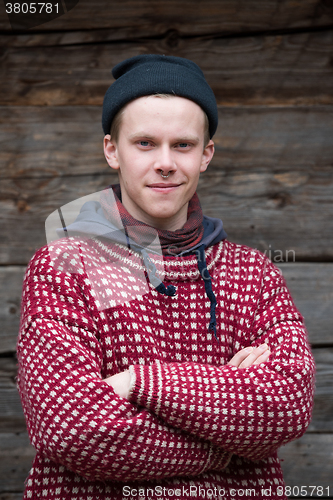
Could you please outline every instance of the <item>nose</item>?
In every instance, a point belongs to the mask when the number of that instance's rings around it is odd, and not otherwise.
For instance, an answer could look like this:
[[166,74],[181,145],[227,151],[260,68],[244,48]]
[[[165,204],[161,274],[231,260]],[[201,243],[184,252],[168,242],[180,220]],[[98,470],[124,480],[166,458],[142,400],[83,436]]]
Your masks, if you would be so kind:
[[170,174],[174,172],[177,168],[172,152],[167,144],[162,146],[156,152],[156,157],[154,165],[155,170],[164,177],[169,177]]

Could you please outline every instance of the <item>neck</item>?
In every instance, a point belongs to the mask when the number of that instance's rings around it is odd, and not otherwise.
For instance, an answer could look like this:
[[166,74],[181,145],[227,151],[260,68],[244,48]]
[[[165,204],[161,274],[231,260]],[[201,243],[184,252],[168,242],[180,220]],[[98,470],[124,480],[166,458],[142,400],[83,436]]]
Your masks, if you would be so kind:
[[156,229],[173,232],[179,230],[183,228],[187,220],[188,206],[187,202],[178,213],[171,217],[154,217],[148,213],[144,212],[138,207],[133,205],[126,200],[126,197],[122,198],[122,203],[124,207],[131,216],[137,220],[146,224]]

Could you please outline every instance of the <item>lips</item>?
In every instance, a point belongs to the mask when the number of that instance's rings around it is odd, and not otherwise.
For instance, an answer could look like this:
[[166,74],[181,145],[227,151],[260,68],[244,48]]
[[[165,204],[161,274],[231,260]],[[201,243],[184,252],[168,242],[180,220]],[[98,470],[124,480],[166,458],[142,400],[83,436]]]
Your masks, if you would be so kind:
[[156,183],[148,185],[149,188],[171,188],[180,186],[180,184],[172,183]]

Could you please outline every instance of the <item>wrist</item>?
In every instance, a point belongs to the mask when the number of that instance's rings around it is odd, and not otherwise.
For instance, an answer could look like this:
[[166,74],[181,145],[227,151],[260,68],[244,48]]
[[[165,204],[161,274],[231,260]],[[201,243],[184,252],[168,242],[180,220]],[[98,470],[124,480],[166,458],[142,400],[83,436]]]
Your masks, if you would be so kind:
[[133,393],[136,381],[136,375],[135,370],[133,365],[130,365],[128,371],[130,376],[128,392],[128,398],[130,401],[131,396]]

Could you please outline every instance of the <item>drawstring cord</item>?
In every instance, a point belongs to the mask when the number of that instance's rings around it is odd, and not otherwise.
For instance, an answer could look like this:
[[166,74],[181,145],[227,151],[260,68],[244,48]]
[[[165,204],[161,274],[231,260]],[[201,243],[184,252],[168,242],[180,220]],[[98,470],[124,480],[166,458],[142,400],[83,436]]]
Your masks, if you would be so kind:
[[[206,262],[205,251],[205,246],[201,245],[196,251],[198,268],[202,279],[203,277],[206,294],[211,303],[210,310],[210,317],[209,330],[213,332],[216,339],[218,342],[216,327],[216,309],[217,301],[212,288],[212,279],[208,271]],[[143,249],[141,249],[141,253],[144,263],[147,270],[148,276],[150,282],[158,292],[167,296],[174,296],[176,293],[176,288],[172,285],[165,286],[158,276],[157,270],[155,265],[151,260],[147,252]]]
[[145,266],[147,270],[148,276],[150,282],[159,293],[169,296],[173,296],[176,294],[176,290],[175,286],[171,285],[165,286],[158,276],[156,267],[154,263],[150,260],[149,256],[146,251],[142,248],[141,253]]
[[205,251],[205,246],[201,245],[197,250],[197,258],[198,268],[201,275],[204,281],[205,290],[207,295],[210,300],[211,304],[210,311],[210,317],[209,330],[214,332],[214,336],[218,342],[216,327],[216,313],[215,313],[217,301],[214,293],[212,287],[212,279],[208,271],[206,262]]

